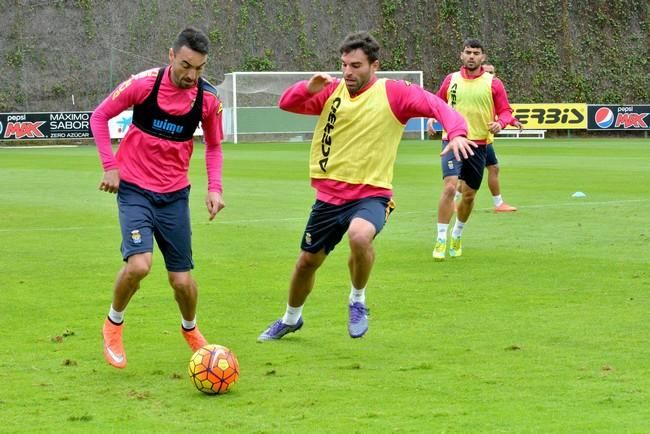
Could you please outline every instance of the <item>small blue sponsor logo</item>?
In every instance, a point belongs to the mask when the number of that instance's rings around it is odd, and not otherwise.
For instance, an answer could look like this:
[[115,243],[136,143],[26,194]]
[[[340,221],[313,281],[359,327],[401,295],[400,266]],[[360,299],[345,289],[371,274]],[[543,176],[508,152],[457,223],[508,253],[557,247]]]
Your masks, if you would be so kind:
[[125,133],[131,124],[132,122],[132,116],[123,116],[120,120],[116,121],[119,126],[119,132],[121,132]]
[[152,128],[158,131],[162,131],[169,134],[181,134],[184,128],[182,125],[178,125],[173,123],[166,120],[154,119],[153,121]]

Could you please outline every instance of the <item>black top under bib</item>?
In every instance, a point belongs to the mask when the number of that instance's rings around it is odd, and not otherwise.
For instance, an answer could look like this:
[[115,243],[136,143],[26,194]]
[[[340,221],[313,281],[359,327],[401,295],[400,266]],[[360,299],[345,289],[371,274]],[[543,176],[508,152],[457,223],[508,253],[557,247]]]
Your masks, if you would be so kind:
[[172,115],[162,110],[157,103],[157,97],[160,86],[166,67],[162,67],[159,71],[152,91],[142,103],[134,106],[132,122],[135,125],[141,130],[153,136],[174,141],[184,141],[191,140],[202,118],[203,94],[203,80],[199,76],[198,83],[198,89],[195,101],[191,109],[188,113],[181,115]]

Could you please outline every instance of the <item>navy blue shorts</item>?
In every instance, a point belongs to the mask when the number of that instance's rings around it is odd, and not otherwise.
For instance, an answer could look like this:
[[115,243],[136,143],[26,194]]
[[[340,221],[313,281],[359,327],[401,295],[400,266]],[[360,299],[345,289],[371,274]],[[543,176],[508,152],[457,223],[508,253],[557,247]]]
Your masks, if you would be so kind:
[[496,165],[498,164],[498,160],[492,143],[491,145],[491,143],[486,146],[486,167],[489,166]]
[[333,205],[317,200],[313,206],[302,238],[301,249],[311,253],[316,253],[322,250],[328,255],[340,241],[348,229],[351,221],[355,218],[361,218],[373,224],[376,230],[375,237],[382,229],[395,206],[391,198],[381,197],[370,197],[349,202],[342,205]]
[[[471,188],[475,190],[479,189],[483,178],[483,174],[486,164],[486,146],[479,146],[473,149],[474,154],[460,161],[455,160],[453,152],[449,152],[441,157],[441,163],[443,178],[450,176],[455,176],[462,180]],[[448,141],[442,141],[442,150],[447,145]]]
[[167,270],[173,272],[182,272],[191,270],[193,266],[191,243],[191,231],[189,209],[189,198],[190,186],[175,192],[167,193],[157,193],[143,189],[130,183],[121,180],[117,194],[117,199],[122,237],[121,251],[124,261],[134,254],[149,252],[153,252],[153,242],[154,238],[163,255]]

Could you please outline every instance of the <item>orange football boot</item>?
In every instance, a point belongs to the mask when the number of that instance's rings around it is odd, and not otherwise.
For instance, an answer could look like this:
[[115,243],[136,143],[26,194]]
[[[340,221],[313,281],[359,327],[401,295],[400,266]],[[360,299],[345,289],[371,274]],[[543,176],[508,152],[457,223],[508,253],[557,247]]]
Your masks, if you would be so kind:
[[183,336],[186,341],[194,353],[202,347],[208,344],[207,340],[203,336],[196,325],[192,330],[186,330],[181,326]]
[[104,347],[103,352],[104,356],[108,363],[117,368],[125,368],[127,362],[123,347],[122,334],[124,327],[124,323],[118,325],[112,322],[110,319],[106,318],[102,331]]
[[497,213],[513,212],[518,211],[516,207],[511,206],[504,202],[503,201],[500,205],[494,208],[494,212]]

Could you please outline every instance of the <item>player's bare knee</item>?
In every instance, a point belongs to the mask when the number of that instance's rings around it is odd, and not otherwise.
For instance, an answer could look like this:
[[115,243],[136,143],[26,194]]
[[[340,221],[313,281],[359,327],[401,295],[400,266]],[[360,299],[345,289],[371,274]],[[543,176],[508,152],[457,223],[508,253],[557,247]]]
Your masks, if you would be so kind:
[[302,257],[297,261],[296,268],[300,271],[316,270],[319,266],[319,263],[312,258],[308,257]]
[[169,282],[171,287],[177,292],[185,294],[190,293],[196,291],[197,286],[195,282],[189,275],[172,273],[169,276]]
[[476,194],[476,190],[471,190],[473,189],[466,188],[463,192],[462,197],[462,201],[468,203],[473,202],[475,199]]
[[151,269],[151,262],[143,257],[134,257],[129,258],[127,262],[125,270],[128,278],[134,280],[141,280],[145,278],[149,273]]
[[364,230],[357,230],[348,232],[349,243],[351,250],[353,254],[357,252],[363,252],[371,249],[372,245],[372,240],[374,236],[374,231]]
[[323,261],[323,259],[318,254],[314,254],[306,252],[302,252],[297,261],[296,266],[296,270],[299,272],[312,272],[319,268]]
[[442,195],[445,197],[453,199],[456,193],[457,189],[457,183],[455,182],[449,182],[445,181],[442,191]]

